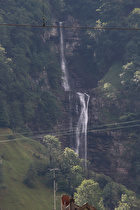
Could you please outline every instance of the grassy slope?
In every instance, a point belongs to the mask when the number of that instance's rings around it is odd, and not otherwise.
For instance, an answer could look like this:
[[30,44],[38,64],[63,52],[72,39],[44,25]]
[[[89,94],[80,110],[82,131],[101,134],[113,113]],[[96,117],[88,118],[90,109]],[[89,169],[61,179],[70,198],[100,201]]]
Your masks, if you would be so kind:
[[[36,158],[33,155],[34,153],[39,154],[43,153],[44,147],[39,143],[35,141],[30,141],[25,138],[21,141],[12,141],[15,139],[12,139],[6,143],[2,142],[5,140],[9,140],[5,134],[10,134],[12,138],[21,138],[21,136],[13,135],[12,131],[8,129],[0,129],[0,156],[3,156],[4,181],[3,185],[7,186],[7,190],[1,190],[0,195],[0,208],[4,210],[20,210],[24,209],[29,210],[33,209],[36,210],[45,210],[43,209],[52,210],[53,208],[53,194],[52,190],[48,189],[38,180],[35,188],[31,189],[23,184],[23,179],[24,179],[30,163]],[[46,160],[44,155],[41,156],[42,161]]]
[[121,80],[119,74],[123,73],[122,72],[122,64],[119,62],[116,63],[110,67],[108,72],[107,73],[104,77],[103,79],[103,83],[109,83],[114,87],[117,89],[120,89],[121,87]]
[[123,97],[122,94],[123,87],[121,83],[121,80],[120,75],[122,72],[122,65],[120,62],[116,62],[110,67],[108,71],[103,78],[99,83],[99,85],[96,89],[96,92],[98,92],[98,96],[101,96],[106,102],[106,106],[101,108],[100,109],[100,114],[99,118],[101,122],[103,122],[105,121],[106,123],[115,122],[118,120],[119,114],[116,106],[115,105],[119,99],[120,100]]

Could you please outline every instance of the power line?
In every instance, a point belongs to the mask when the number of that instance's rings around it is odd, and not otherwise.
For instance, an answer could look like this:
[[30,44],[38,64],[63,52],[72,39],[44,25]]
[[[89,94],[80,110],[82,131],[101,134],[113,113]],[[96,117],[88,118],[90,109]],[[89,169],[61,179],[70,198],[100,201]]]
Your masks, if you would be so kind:
[[[111,130],[119,128],[127,128],[128,126],[130,127],[139,126],[140,124],[137,123],[140,123],[140,120],[131,120],[133,121],[129,121],[119,122],[121,123],[117,122],[112,123],[108,124],[104,124],[95,126],[89,126],[87,127],[87,131],[91,131],[92,130],[97,131],[95,130],[99,131],[108,130],[110,129]],[[43,131],[39,133],[38,131],[36,132],[31,133],[31,134],[42,135],[46,133],[47,133],[55,135],[67,134],[72,133],[70,134],[74,133],[72,134],[76,133],[76,131],[78,127],[76,126],[74,127],[72,128],[74,129],[69,130],[71,129],[59,129],[58,131],[46,130]],[[28,134],[30,133],[22,133],[22,135]],[[133,125],[127,125],[129,124],[133,124],[131,123],[136,123]],[[118,127],[116,126],[121,126],[121,125],[124,127]]]
[[18,24],[10,23],[12,24],[8,23],[0,23],[0,26],[9,26],[24,27],[33,27],[40,28],[44,27],[49,28],[59,28],[74,29],[84,29],[99,30],[118,30],[133,31],[140,31],[140,28],[136,28],[124,27],[100,27],[84,26],[67,26],[51,25],[40,25],[24,24]]
[[[87,133],[92,132],[109,132],[110,130],[110,132],[114,130],[127,129],[127,128],[140,127],[140,124],[135,124],[137,125],[131,125],[118,127],[114,128],[116,127],[112,128],[108,128],[98,129],[93,129],[87,130]],[[78,132],[75,130],[73,131],[61,133],[54,133],[54,135],[58,137],[61,136],[66,136],[75,134]]]
[[[110,132],[114,130],[126,129],[136,127],[140,127],[140,124],[133,124],[135,125],[131,125],[116,127],[112,128],[112,127],[97,129],[98,128],[94,129],[96,128],[89,129],[88,128],[87,133],[92,132],[107,132],[111,131]],[[68,131],[60,132],[55,132],[52,134],[58,137],[63,136],[67,136],[71,135],[76,134],[76,130],[71,130],[73,131],[66,130]],[[16,141],[35,141],[33,140],[28,138],[22,137],[20,138],[11,139],[9,140],[10,139],[6,140],[0,140],[0,143],[4,143]],[[32,137],[32,138],[37,136],[35,135],[33,136]]]
[[[132,121],[116,122],[108,124],[104,124],[93,126],[88,126],[87,130],[89,131],[92,130],[104,130],[117,128],[122,125],[124,129],[126,126],[126,125],[136,123],[133,125],[128,125],[131,126],[135,126],[140,125],[140,124],[137,123],[140,123],[140,120],[130,120]],[[60,134],[74,132],[76,131],[78,127],[76,125],[72,130],[68,129],[60,129],[57,131],[53,131],[52,129],[48,130],[43,130],[39,132],[39,131],[28,132],[18,133],[16,134],[23,135],[31,136],[42,135],[48,135],[45,133],[52,134]],[[12,134],[8,134],[8,133],[6,134],[1,134],[0,137],[5,136],[9,136]]]
[[[108,124],[104,124],[93,126],[88,126],[88,131],[94,129],[92,130],[96,130],[97,128],[97,130],[101,129],[102,130],[106,128],[104,127],[110,127],[111,129],[111,126],[118,127],[116,126],[124,125],[126,128],[125,124],[126,125],[134,123],[136,124],[134,125],[140,125],[135,123],[139,123],[140,123],[140,120],[132,120],[130,121],[116,122]],[[48,135],[45,133],[51,134],[58,133],[56,134],[67,133],[71,132],[70,129],[60,129],[57,131],[53,131],[51,128],[50,130],[34,131],[25,132],[21,133],[17,133],[17,134],[22,135],[30,135],[28,136],[32,135],[30,136],[41,135]],[[9,136],[12,134],[8,134],[8,133],[6,134],[1,134],[0,137],[5,136]],[[78,127],[76,126],[74,127],[73,127],[72,131],[75,132]]]

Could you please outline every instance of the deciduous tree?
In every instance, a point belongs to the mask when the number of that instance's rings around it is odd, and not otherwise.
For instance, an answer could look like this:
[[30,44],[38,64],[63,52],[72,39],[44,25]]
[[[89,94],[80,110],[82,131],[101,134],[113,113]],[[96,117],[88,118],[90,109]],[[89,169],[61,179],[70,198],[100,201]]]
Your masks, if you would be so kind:
[[53,167],[58,164],[59,160],[60,162],[61,152],[62,154],[61,149],[61,145],[58,139],[59,138],[54,137],[56,136],[47,135],[45,136],[44,137],[43,142],[45,146],[47,149],[47,151],[49,155],[50,162],[50,166],[54,166]]
[[77,191],[74,195],[75,201],[78,205],[82,205],[87,202],[88,203],[93,206],[99,210],[101,210],[105,209],[103,205],[103,203],[101,195],[101,190],[98,183],[93,181],[93,180],[89,179],[91,180],[84,180],[78,188],[76,189]]

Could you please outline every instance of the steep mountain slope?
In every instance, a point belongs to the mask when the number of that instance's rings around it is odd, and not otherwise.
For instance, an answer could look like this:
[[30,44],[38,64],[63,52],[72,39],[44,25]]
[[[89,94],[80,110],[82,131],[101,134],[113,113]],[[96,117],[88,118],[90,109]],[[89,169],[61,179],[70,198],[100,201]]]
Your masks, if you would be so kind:
[[93,90],[91,101],[90,118],[91,123],[89,128],[92,127],[89,131],[89,157],[93,163],[93,168],[96,169],[102,173],[108,174],[109,176],[113,177],[113,179],[126,185],[132,189],[139,190],[138,184],[133,179],[137,180],[138,173],[139,151],[139,145],[138,141],[140,133],[139,132],[139,114],[140,110],[139,101],[137,98],[133,99],[129,98],[127,91],[124,91],[119,75],[123,71],[121,67],[121,63],[117,63],[111,67],[108,72],[105,76],[99,83],[98,87]]
[[[50,129],[57,121],[60,115],[60,105],[58,102],[58,93],[61,89],[61,73],[59,65],[59,60],[58,56],[54,50],[51,50],[53,42],[44,38],[46,32],[46,29],[42,27],[16,26],[16,24],[30,25],[43,25],[43,9],[45,13],[45,22],[52,24],[53,20],[57,15],[59,7],[56,5],[57,1],[46,2],[33,0],[27,1],[20,1],[16,2],[15,0],[6,2],[1,1],[0,20],[1,24],[15,24],[11,26],[1,26],[0,42],[1,46],[0,50],[1,58],[0,66],[1,82],[1,88],[0,121],[0,126],[8,126],[15,129],[40,129],[38,128],[46,129],[46,127]],[[55,13],[51,14],[53,9],[55,9]],[[47,32],[51,33],[51,29],[48,29]]]
[[82,44],[81,44],[74,50],[72,55],[68,57],[69,64],[72,74],[76,74],[81,81],[81,88],[91,93],[90,103],[89,120],[88,149],[88,158],[91,160],[94,170],[108,174],[115,180],[126,184],[139,193],[139,186],[138,182],[139,176],[139,145],[138,140],[140,135],[139,130],[140,109],[139,96],[139,89],[140,85],[139,74],[140,74],[139,67],[140,67],[139,60],[139,30],[136,29],[139,28],[140,8],[140,3],[137,1],[118,1],[115,0],[111,1],[84,1],[77,2],[71,1],[67,1],[65,5],[70,14],[77,18],[80,25],[104,28],[109,28],[111,29],[95,30],[88,29],[80,30],[79,36]]
[[[82,26],[99,27],[103,30],[93,30],[88,28],[82,29],[64,29],[65,39],[65,54],[73,88],[82,90],[91,94],[90,100],[88,146],[88,158],[92,161],[92,166],[96,171],[103,172],[111,176],[117,181],[124,183],[132,182],[128,185],[138,193],[140,189],[139,180],[140,173],[139,132],[139,123],[140,111],[139,107],[140,75],[140,65],[139,61],[140,53],[140,34],[139,30],[140,24],[140,4],[138,0],[121,1],[115,0],[85,0],[77,1],[73,0],[61,1],[56,0],[48,1],[38,1],[36,0],[22,1],[9,0],[0,2],[0,23],[6,23],[42,25],[44,15],[46,25],[58,24],[59,21],[64,21],[65,26]],[[67,131],[69,126],[68,117],[69,108],[67,105],[69,101],[68,96],[66,101],[64,92],[62,87],[59,51],[60,46],[59,39],[59,28],[31,27],[11,27],[1,26],[0,42],[0,127],[9,127],[16,130],[45,130],[45,132],[56,127],[61,128]],[[63,147],[70,146],[70,139],[66,136],[62,137]],[[103,129],[99,131],[93,132],[95,126]],[[111,29],[105,30],[106,27]]]
[[[0,143],[1,147],[0,152],[0,208],[5,209],[12,209],[16,210],[21,209],[25,209],[29,210],[33,208],[39,210],[47,209],[50,210],[53,208],[53,175],[51,170],[54,166],[60,169],[55,173],[56,183],[56,209],[60,209],[60,203],[63,190],[66,190],[67,193],[71,193],[76,192],[76,186],[79,186],[84,179],[85,178],[89,179],[98,186],[98,190],[100,191],[99,196],[94,202],[92,198],[93,205],[100,206],[100,209],[104,209],[104,205],[108,210],[113,209],[119,205],[119,203],[123,205],[131,206],[131,209],[139,209],[140,203],[135,194],[135,193],[129,190],[125,186],[115,183],[110,177],[91,171],[92,170],[85,171],[76,153],[67,147],[63,153],[60,147],[60,142],[54,137],[49,135],[45,137],[46,142],[44,145],[40,144],[40,143],[25,137],[20,134],[14,133],[9,129],[0,129]],[[121,200],[121,196],[126,196],[127,200]],[[96,189],[93,188],[93,193],[96,193]],[[88,199],[89,199],[92,194],[88,194]],[[88,183],[88,179],[82,183]],[[48,140],[50,144],[46,144]],[[99,205],[98,199],[101,201]],[[87,193],[88,192],[83,189]]]
[[30,139],[26,138],[19,134],[15,134],[9,129],[0,129],[0,157],[1,163],[3,167],[3,177],[4,181],[0,186],[0,208],[3,209],[33,209],[39,210],[38,209],[42,210],[46,208],[51,210],[53,207],[53,190],[46,187],[40,180],[36,180],[36,188],[31,188],[27,187],[23,182],[24,179],[31,163],[38,160],[39,157],[40,164],[42,163],[47,164],[48,162],[47,156],[45,156],[45,150],[44,146],[37,142]]

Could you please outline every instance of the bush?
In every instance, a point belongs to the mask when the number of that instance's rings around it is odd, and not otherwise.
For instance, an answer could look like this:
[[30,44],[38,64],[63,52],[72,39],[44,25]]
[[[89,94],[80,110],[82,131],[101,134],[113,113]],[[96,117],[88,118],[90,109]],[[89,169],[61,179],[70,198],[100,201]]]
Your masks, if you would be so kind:
[[2,183],[4,179],[3,175],[3,171],[2,160],[0,160],[0,185]]
[[24,184],[31,188],[34,188],[36,183],[37,173],[35,166],[33,163],[31,163],[27,172],[26,177],[23,182]]

